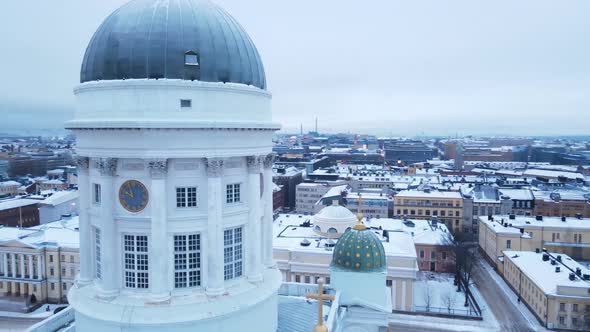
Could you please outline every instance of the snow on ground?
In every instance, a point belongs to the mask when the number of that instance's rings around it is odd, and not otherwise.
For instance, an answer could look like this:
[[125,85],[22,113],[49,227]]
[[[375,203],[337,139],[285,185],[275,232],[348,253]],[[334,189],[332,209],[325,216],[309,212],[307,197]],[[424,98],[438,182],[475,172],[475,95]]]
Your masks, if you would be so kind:
[[[34,311],[29,313],[21,313],[4,311],[0,311],[0,317],[26,318],[46,318],[52,315],[54,311],[57,307],[68,306],[64,304],[45,304],[40,307]],[[50,311],[46,311],[46,308],[49,306]]]
[[497,272],[486,262],[480,259],[482,267],[488,271],[491,278],[497,285],[499,290],[503,291],[514,306],[514,307],[518,309],[529,323],[530,326],[536,331],[550,331],[541,325],[537,319],[528,309],[524,303],[520,303],[516,300],[518,299],[517,294],[513,292],[507,284]]
[[468,315],[474,314],[470,306],[464,307],[465,293],[461,291],[457,293],[457,286],[454,285],[454,278],[452,274],[429,273],[418,273],[418,279],[414,284],[414,304],[416,311],[426,311],[449,314]]

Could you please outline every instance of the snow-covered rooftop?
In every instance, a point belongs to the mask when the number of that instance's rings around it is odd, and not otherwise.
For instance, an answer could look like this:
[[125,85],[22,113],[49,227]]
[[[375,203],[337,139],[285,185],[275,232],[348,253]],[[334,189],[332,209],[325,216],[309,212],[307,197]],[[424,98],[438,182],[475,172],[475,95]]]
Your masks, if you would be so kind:
[[[551,253],[553,257],[561,256],[562,263],[556,261],[556,265],[551,265],[551,259],[547,261],[542,261],[543,252],[538,253],[530,251],[504,251],[505,258],[512,262],[546,294],[560,294],[559,287],[578,288],[590,289],[590,281],[584,280],[576,275],[575,280],[570,280],[569,275],[573,272],[566,267],[568,267],[574,271],[578,268],[581,269],[581,274],[590,274],[590,270],[577,262],[565,254]],[[555,271],[556,266],[560,266],[560,272]],[[583,292],[588,296],[590,294]]]
[[0,243],[12,241],[17,241],[35,247],[42,247],[46,246],[68,248],[79,248],[79,233],[78,229],[79,221],[78,217],[71,217],[73,218],[64,219],[46,224],[23,229],[12,227],[0,227]]
[[530,189],[505,189],[503,188],[499,190],[501,194],[509,196],[512,200],[532,200],[535,198],[534,197]]
[[437,198],[458,199],[463,198],[459,192],[451,191],[430,191],[430,192],[414,190],[405,190],[399,192],[395,197],[404,198]]
[[567,228],[585,230],[590,230],[590,218],[582,218],[580,219],[572,217],[566,217],[564,222],[561,217],[553,217],[543,216],[541,220],[537,220],[535,216],[514,216],[514,219],[510,219],[508,215],[494,215],[492,221],[488,220],[488,217],[479,217],[480,221],[490,225],[496,225],[491,227],[501,232],[506,232],[507,227],[504,227],[500,224],[502,220],[506,223],[511,224],[518,231],[518,228],[546,228],[562,229]]
[[0,201],[0,211],[5,210],[22,207],[38,204],[39,202],[38,200],[23,198],[13,198],[15,199],[11,199]]

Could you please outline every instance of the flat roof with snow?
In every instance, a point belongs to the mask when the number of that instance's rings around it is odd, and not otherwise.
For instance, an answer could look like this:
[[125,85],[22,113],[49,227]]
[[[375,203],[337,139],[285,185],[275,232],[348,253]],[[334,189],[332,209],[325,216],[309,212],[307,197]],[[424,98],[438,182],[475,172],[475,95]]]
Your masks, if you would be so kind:
[[479,218],[481,222],[488,224],[499,224],[502,220],[506,223],[511,224],[515,227],[528,228],[549,228],[560,229],[567,228],[585,230],[590,230],[590,218],[581,218],[581,219],[570,217],[566,217],[564,222],[561,217],[551,217],[543,216],[541,220],[536,220],[536,216],[520,216],[516,215],[514,219],[510,219],[508,215],[493,215],[493,221],[489,221],[487,217],[482,216]]
[[461,199],[462,195],[458,192],[454,191],[432,191],[428,192],[415,190],[405,190],[400,192],[394,197],[405,198],[438,198],[457,199]]
[[[556,261],[556,265],[551,265],[551,259],[547,261],[542,261],[543,252],[539,253],[528,251],[504,251],[505,261],[509,260],[515,265],[546,294],[560,294],[558,287],[565,287],[586,288],[590,289],[590,281],[584,280],[577,276],[571,281],[569,277],[571,272],[566,266],[575,271],[577,268],[581,268],[581,274],[590,274],[590,270],[585,267],[574,260],[567,255],[556,253],[550,253],[554,257],[561,256],[562,262]],[[560,272],[555,272],[557,266],[560,266]]]

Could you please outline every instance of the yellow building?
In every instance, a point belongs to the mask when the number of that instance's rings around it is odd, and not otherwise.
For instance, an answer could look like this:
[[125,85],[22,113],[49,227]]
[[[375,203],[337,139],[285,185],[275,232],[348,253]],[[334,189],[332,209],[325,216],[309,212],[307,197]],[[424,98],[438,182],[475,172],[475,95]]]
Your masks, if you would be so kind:
[[582,330],[586,331],[590,330],[590,270],[575,261],[565,254],[524,251],[509,251],[504,251],[504,278],[511,287],[545,327],[553,329]]
[[551,217],[513,216],[504,215],[500,216],[493,216],[491,221],[486,217],[480,217],[479,228],[479,247],[489,261],[501,272],[503,268],[501,259],[504,250],[533,251],[544,248],[552,252],[563,253],[575,258],[586,260],[590,259],[590,219]]
[[436,219],[444,222],[448,229],[455,233],[463,229],[463,196],[458,192],[449,192],[425,190],[426,191],[410,190],[404,190],[395,195],[394,200],[394,218],[401,218],[406,217],[412,219]]
[[10,297],[15,300],[22,299],[23,303],[29,303],[33,294],[37,303],[57,303],[66,301],[66,293],[74,284],[74,280],[79,268],[79,244],[78,217],[58,221],[39,226],[23,229],[11,227],[0,227],[0,297]]

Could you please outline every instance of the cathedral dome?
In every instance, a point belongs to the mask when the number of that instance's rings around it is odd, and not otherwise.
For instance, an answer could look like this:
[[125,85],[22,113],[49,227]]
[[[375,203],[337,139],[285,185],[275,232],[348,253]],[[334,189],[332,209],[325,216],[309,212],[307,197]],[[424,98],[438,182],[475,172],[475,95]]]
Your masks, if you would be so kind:
[[334,249],[331,266],[337,268],[347,271],[356,272],[381,272],[386,270],[386,259],[383,245],[378,237],[372,231],[361,224],[357,224],[355,227],[349,230],[343,235],[339,239]]
[[173,79],[246,84],[266,90],[266,83],[263,65],[256,48],[251,39],[235,19],[218,6],[206,0],[133,0],[111,14],[96,31],[86,50],[81,69],[80,82],[107,80],[140,79]]
[[322,235],[335,238],[339,237],[349,229],[353,227],[356,223],[356,217],[348,208],[338,205],[338,201],[334,200],[333,205],[324,208],[313,217],[314,229],[316,232]]

